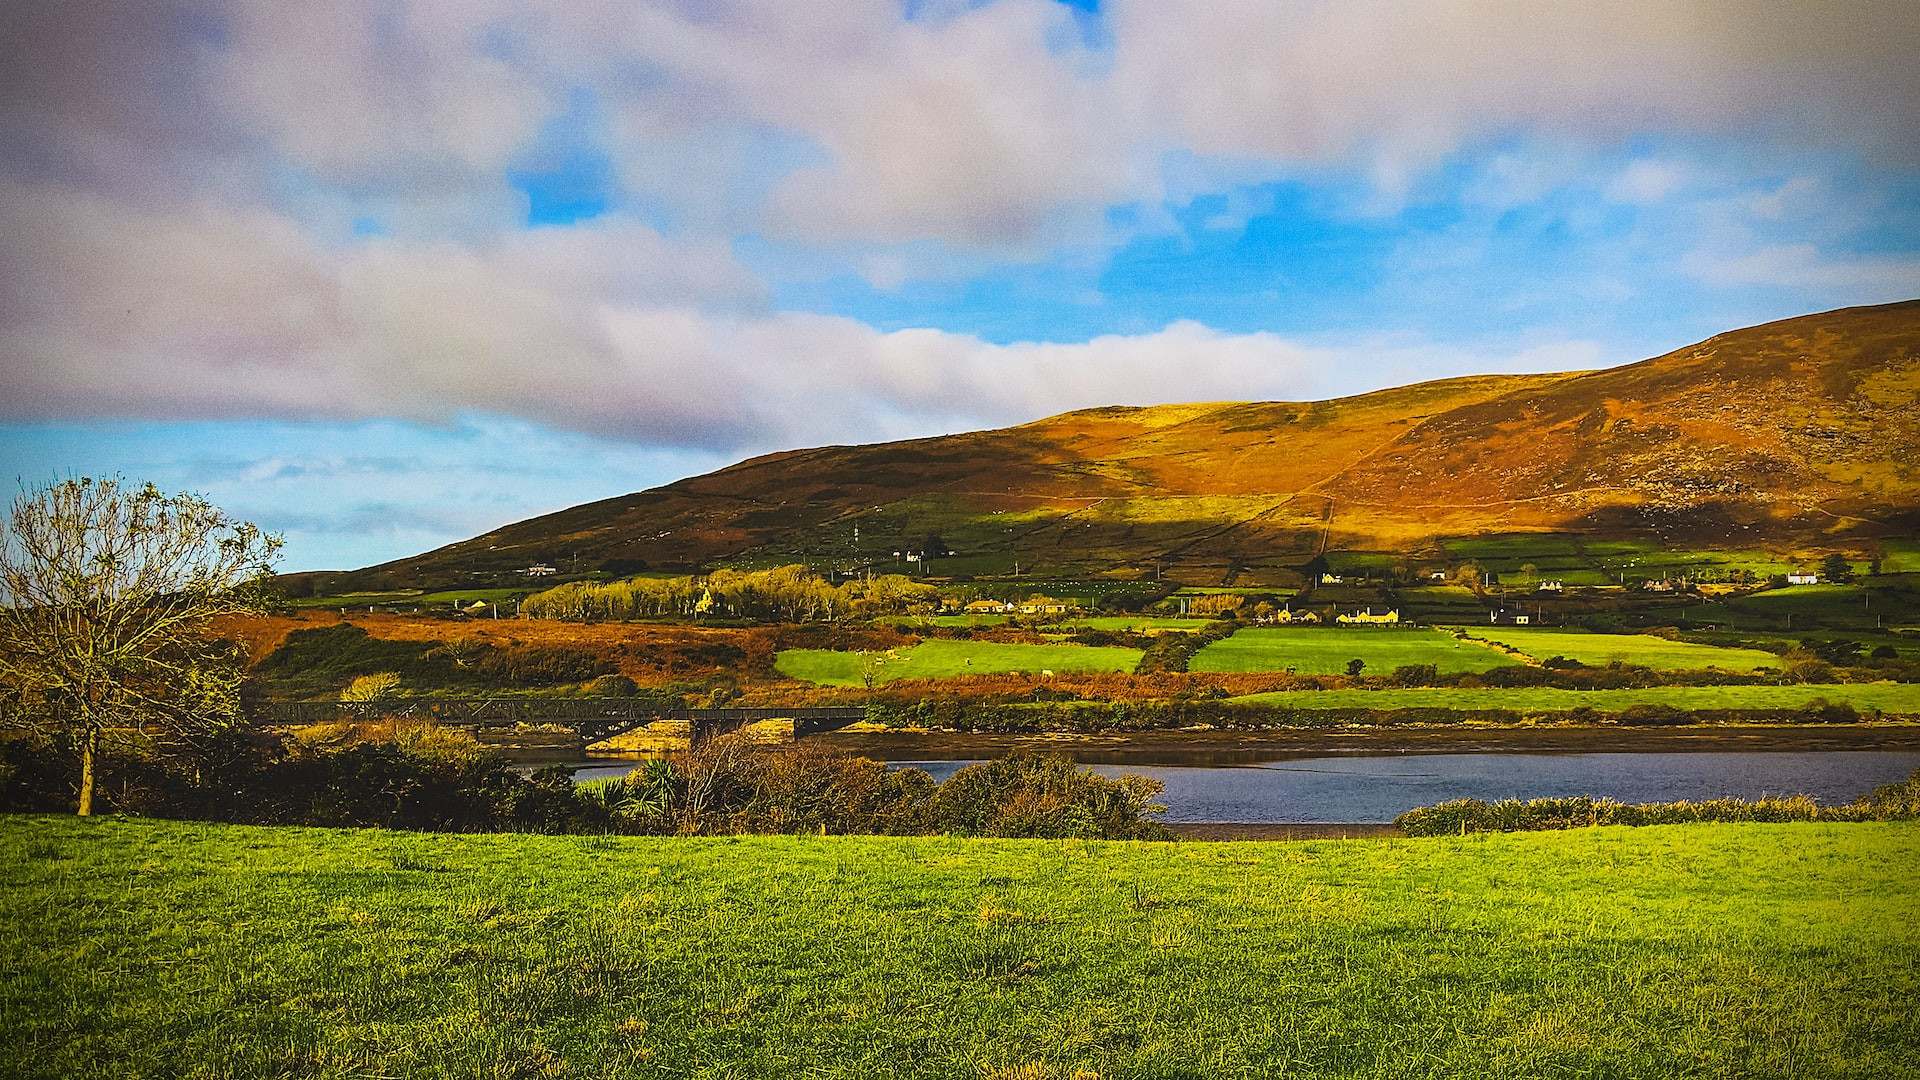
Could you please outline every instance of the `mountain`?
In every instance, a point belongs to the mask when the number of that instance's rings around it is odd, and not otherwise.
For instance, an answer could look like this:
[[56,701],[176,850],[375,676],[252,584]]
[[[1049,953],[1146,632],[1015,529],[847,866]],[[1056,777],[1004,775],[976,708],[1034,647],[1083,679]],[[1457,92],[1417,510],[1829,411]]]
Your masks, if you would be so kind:
[[486,579],[542,561],[570,570],[610,565],[685,568],[727,561],[898,565],[895,553],[952,550],[931,572],[980,575],[1027,568],[1046,573],[1136,575],[1158,569],[1188,582],[1277,581],[1324,549],[1419,553],[1446,537],[1545,531],[1775,550],[1920,535],[1920,301],[1833,311],[1737,330],[1641,363],[1597,371],[1449,379],[1315,403],[1211,403],[1079,410],[1016,427],[873,445],[835,446],[773,454],[657,488],[573,507],[352,575],[360,584],[443,585]]

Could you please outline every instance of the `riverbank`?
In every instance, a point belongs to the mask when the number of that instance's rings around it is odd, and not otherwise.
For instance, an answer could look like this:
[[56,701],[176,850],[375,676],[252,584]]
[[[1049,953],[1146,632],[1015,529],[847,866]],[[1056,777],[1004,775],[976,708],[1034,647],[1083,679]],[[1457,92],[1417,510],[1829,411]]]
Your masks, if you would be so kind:
[[1812,1075],[1841,1078],[1904,1075],[1920,1057],[1917,901],[1920,828],[1909,824],[1683,826],[1441,838],[1210,844],[861,837],[614,838],[235,827],[146,820],[0,817],[0,1074],[25,1078],[222,1075],[1115,1077],[1124,1076]]

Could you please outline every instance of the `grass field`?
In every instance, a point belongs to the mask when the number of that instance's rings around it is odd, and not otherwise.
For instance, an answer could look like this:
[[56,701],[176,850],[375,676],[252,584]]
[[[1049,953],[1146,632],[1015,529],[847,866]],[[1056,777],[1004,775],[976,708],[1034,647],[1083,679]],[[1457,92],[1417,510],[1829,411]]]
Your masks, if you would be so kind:
[[[1060,625],[1069,631],[1083,629],[1150,632],[1165,630],[1191,630],[1204,628],[1214,623],[1213,619],[1154,616],[1091,616],[1063,620]],[[910,629],[915,623],[944,627],[1002,626],[1009,621],[1009,616],[1000,614],[960,614],[879,620]]]
[[[1868,629],[1882,626],[1910,626],[1920,623],[1920,597],[1905,589],[1851,585],[1819,584],[1768,590],[1721,604],[1734,624],[1744,626],[1756,618],[1777,626],[1784,626],[1790,614],[1802,630],[1821,626],[1846,629]],[[1711,612],[1712,606],[1700,610]]]
[[517,600],[539,589],[531,586],[518,588],[497,588],[454,590],[426,593],[407,591],[349,594],[329,597],[309,597],[289,601],[287,606],[298,608],[349,608],[379,606],[447,607],[454,603],[469,604],[476,602],[501,603]]
[[864,685],[864,665],[872,660],[875,683],[907,679],[928,679],[1021,672],[1060,671],[1132,672],[1141,659],[1142,650],[1065,644],[1038,645],[932,639],[907,649],[865,654],[841,651],[797,649],[780,651],[774,660],[777,670],[790,677],[826,685],[853,686]]
[[1408,840],[1183,844],[834,837],[654,838],[467,836],[17,817],[0,822],[0,1074],[22,1078],[238,1076],[389,1077],[1190,1077],[1884,1077],[1912,1075],[1920,1060],[1918,828],[1910,824],[1693,825]]
[[1605,712],[1618,712],[1635,705],[1664,705],[1684,709],[1797,709],[1817,700],[1851,705],[1857,709],[1920,716],[1920,684],[1883,682],[1862,684],[1764,686],[1672,686],[1611,690],[1571,690],[1542,687],[1510,689],[1421,688],[1372,690],[1278,691],[1230,699],[1304,709],[1362,708],[1384,710],[1403,708],[1504,709],[1519,711],[1560,711],[1586,706]]
[[1558,655],[1592,666],[1603,666],[1615,660],[1663,670],[1692,670],[1710,667],[1739,671],[1779,667],[1779,657],[1763,650],[1726,648],[1665,639],[1646,634],[1603,634],[1505,627],[1466,627],[1467,633],[1518,649],[1541,661]]
[[1083,628],[1110,631],[1122,631],[1153,632],[1167,630],[1189,631],[1203,629],[1216,624],[1214,620],[1205,618],[1137,616],[1096,616],[1071,621],[1069,625],[1073,630]]
[[1197,672],[1265,672],[1291,669],[1302,674],[1344,673],[1350,660],[1363,659],[1367,674],[1390,674],[1397,665],[1433,664],[1443,672],[1478,672],[1518,662],[1481,644],[1461,641],[1449,634],[1430,629],[1367,629],[1338,627],[1306,628],[1251,628],[1206,646],[1190,660],[1189,670]]

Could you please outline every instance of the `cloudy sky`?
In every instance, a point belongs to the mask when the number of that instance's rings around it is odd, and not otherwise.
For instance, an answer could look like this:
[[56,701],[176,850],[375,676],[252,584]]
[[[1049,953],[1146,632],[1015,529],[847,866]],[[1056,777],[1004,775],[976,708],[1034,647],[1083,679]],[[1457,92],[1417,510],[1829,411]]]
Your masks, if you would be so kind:
[[110,471],[202,493],[289,538],[288,569],[356,566],[423,550],[537,512],[668,481],[771,449],[942,433],[1111,403],[1327,397],[1468,372],[1586,368],[1632,361],[1767,318],[1920,296],[1920,5],[1910,2],[1131,0],[301,0],[0,0],[0,464],[27,482]]

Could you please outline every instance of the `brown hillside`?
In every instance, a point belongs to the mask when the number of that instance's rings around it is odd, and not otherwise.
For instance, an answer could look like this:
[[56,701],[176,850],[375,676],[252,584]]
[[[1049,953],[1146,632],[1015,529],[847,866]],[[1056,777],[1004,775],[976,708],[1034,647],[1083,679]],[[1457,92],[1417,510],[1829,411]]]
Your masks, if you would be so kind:
[[683,568],[728,559],[857,563],[921,548],[934,535],[962,556],[936,565],[950,572],[1004,572],[1013,563],[1048,571],[1134,573],[1159,565],[1193,578],[1297,565],[1322,548],[1414,551],[1443,536],[1547,529],[1769,547],[1849,536],[1914,536],[1920,523],[1920,301],[1823,313],[1737,331],[1634,365],[1592,372],[1451,379],[1323,402],[1200,404],[1082,410],[1011,428],[892,443],[775,453],[652,490],[574,507],[356,575],[364,581],[446,585],[550,560],[584,570],[612,558]]

